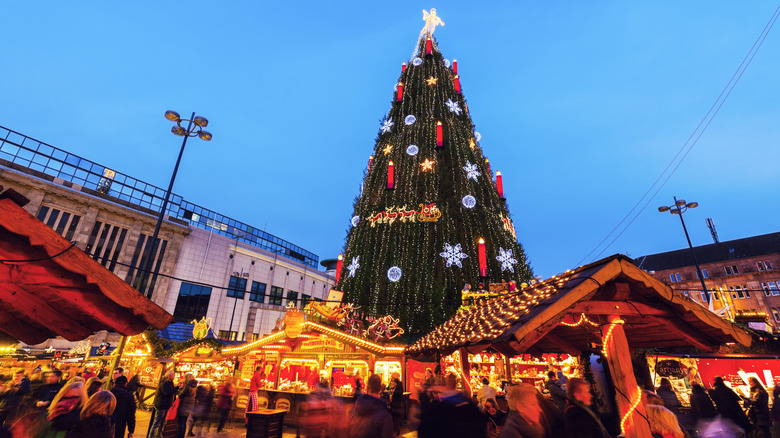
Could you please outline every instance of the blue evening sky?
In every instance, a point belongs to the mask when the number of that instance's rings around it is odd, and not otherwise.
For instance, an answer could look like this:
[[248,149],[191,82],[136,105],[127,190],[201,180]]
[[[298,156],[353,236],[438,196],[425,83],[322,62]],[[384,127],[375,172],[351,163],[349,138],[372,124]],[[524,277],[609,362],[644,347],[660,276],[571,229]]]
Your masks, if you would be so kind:
[[188,116],[193,110],[209,119],[213,142],[190,141],[173,191],[186,199],[266,230],[326,258],[338,254],[381,119],[388,110],[402,62],[408,61],[423,23],[421,9],[435,7],[446,25],[434,33],[446,58],[458,60],[462,87],[493,170],[500,170],[517,234],[537,275],[546,277],[617,252],[636,256],[685,247],[685,239],[678,218],[655,210],[677,196],[701,205],[685,215],[694,245],[712,242],[704,218],[713,217],[722,240],[780,231],[780,27],[772,30],[716,117],[658,195],[611,246],[590,253],[640,199],[682,147],[735,72],[778,6],[777,1],[728,2],[724,1],[565,2],[524,0],[489,4],[474,1],[318,2],[6,2],[0,7],[2,60],[0,124],[163,188],[167,186],[180,143],[162,114],[169,108]]

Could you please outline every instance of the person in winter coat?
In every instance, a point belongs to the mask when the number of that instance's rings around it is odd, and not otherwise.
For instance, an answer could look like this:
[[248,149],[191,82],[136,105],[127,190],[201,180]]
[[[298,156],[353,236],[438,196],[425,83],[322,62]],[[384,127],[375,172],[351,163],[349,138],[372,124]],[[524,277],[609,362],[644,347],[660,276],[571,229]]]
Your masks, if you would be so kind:
[[487,420],[486,424],[487,426],[486,434],[487,438],[495,438],[497,437],[506,421],[507,416],[507,412],[499,410],[495,399],[489,397],[483,404],[483,411]]
[[566,393],[563,387],[563,382],[556,377],[556,373],[553,371],[548,371],[548,379],[544,382],[545,388],[550,394],[552,400],[555,405],[562,411],[566,408]]
[[669,409],[675,408],[681,406],[682,404],[672,386],[670,381],[666,378],[662,378],[660,381],[660,384],[656,391],[656,394],[661,397],[664,403],[664,406]]
[[83,381],[70,381],[61,388],[48,407],[46,421],[47,419],[46,431],[39,436],[57,438],[62,437],[75,428],[79,421],[82,409],[88,401]]
[[590,386],[584,379],[576,378],[571,378],[567,384],[567,395],[569,403],[564,412],[565,429],[567,438],[600,438],[609,436],[603,426],[595,415],[590,409],[592,401],[592,396],[590,390]]
[[66,435],[66,438],[114,438],[114,425],[111,417],[116,405],[116,399],[110,391],[98,391],[87,402],[80,414],[80,420],[72,432]]
[[165,418],[174,401],[176,393],[176,389],[173,382],[175,374],[174,370],[169,370],[158,386],[156,394],[153,402],[155,410],[153,423],[149,431],[149,436],[153,438],[162,434],[162,429],[165,423]]
[[549,435],[542,420],[543,413],[536,396],[537,391],[533,386],[526,384],[512,385],[507,390],[506,394],[509,411],[505,422],[498,436],[500,438],[544,438]]
[[323,379],[306,398],[306,402],[303,407],[303,412],[300,422],[300,433],[307,437],[336,437],[344,429],[341,404],[332,395],[327,385],[327,381]]
[[780,437],[780,385],[775,385],[773,391],[772,396],[773,400],[772,407],[770,413],[770,417],[772,421],[772,427],[773,437]]
[[694,415],[697,420],[710,420],[718,415],[718,413],[713,403],[705,390],[701,385],[694,383],[692,386],[692,391],[690,399],[691,407]]
[[497,394],[497,390],[495,387],[491,386],[489,381],[486,377],[482,379],[482,385],[477,392],[477,400],[480,405],[484,405],[484,401],[490,398],[496,399]]
[[36,402],[36,407],[43,409],[48,408],[54,398],[59,392],[63,385],[61,381],[62,371],[55,369],[45,375],[45,381],[46,383],[42,385],[35,391],[34,398]]
[[114,379],[114,387],[109,391],[116,397],[116,406],[113,412],[112,416],[115,427],[115,438],[123,438],[127,428],[129,438],[133,438],[135,427],[135,419],[137,406],[134,394],[126,390],[128,381],[126,377],[122,375]]
[[13,379],[6,383],[0,393],[0,425],[6,422],[14,420],[17,414],[17,410],[21,404],[23,399],[31,390],[30,380],[26,378],[24,369],[19,369],[14,372]]
[[[193,420],[192,425],[190,428],[189,436],[195,435],[199,437],[202,436],[203,427],[208,423],[215,393],[214,387],[210,385],[198,385],[196,389],[195,398],[196,402],[192,414]],[[196,433],[192,433],[197,426],[198,432]]]
[[449,374],[444,378],[446,390],[436,400],[432,401],[427,409],[422,415],[418,433],[419,438],[439,437],[458,438],[456,437],[481,438],[486,436],[486,419],[473,402],[460,391],[456,390],[457,378],[454,374]]
[[391,374],[391,383],[392,389],[390,405],[395,435],[399,435],[400,431],[401,419],[403,415],[404,403],[403,388],[403,384],[400,379],[400,375],[397,371]]
[[715,377],[713,386],[708,392],[711,398],[715,404],[718,411],[722,416],[731,420],[748,434],[753,429],[751,424],[740,405],[741,399],[733,390],[726,386],[722,377]]
[[664,438],[684,438],[685,436],[679,425],[677,418],[673,412],[663,406],[653,405],[649,405],[645,407],[652,434],[658,434]]
[[771,436],[771,423],[770,413],[768,405],[768,393],[756,377],[749,377],[748,381],[750,385],[750,397],[746,402],[749,408],[748,416],[753,422],[755,428],[762,431],[764,437]]
[[[380,397],[382,383],[380,377],[374,374],[369,377],[366,388],[367,393],[360,396],[355,403],[354,409],[348,420],[348,430],[350,438],[393,438],[393,428],[392,417],[387,405]],[[418,435],[422,438],[424,435]]]
[[219,398],[217,402],[217,407],[220,417],[219,426],[218,424],[217,432],[221,432],[223,429],[229,415],[232,404],[236,391],[232,377],[228,377],[219,389]]
[[187,373],[185,377],[185,382],[180,390],[178,395],[179,399],[179,404],[177,414],[177,438],[184,438],[187,428],[187,420],[193,412],[195,405],[195,396],[198,383],[193,374]]

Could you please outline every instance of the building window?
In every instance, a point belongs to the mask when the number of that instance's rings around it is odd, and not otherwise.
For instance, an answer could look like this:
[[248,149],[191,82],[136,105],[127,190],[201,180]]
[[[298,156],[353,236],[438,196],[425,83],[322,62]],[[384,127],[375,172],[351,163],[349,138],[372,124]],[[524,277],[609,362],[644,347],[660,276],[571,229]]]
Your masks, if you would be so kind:
[[54,230],[68,241],[72,241],[76,230],[81,218],[81,216],[72,213],[61,211],[57,209],[46,206],[41,206],[37,216],[38,219]]
[[763,283],[762,281],[761,285],[764,292],[766,296],[776,296],[780,295],[780,282],[771,282]]
[[734,286],[729,286],[729,290],[731,293],[733,299],[739,299],[750,298],[750,294],[746,286],[741,286],[738,285]]
[[249,300],[261,303],[265,303],[266,284],[253,281],[252,284],[249,296]]
[[270,290],[269,299],[269,304],[274,305],[281,306],[283,297],[283,288],[275,286],[271,286]]
[[719,295],[716,289],[711,287],[710,294],[712,296],[713,300],[719,301]]
[[242,299],[244,298],[245,290],[246,292],[247,279],[231,275],[227,292],[227,297]]
[[257,333],[252,333],[251,336],[251,341],[254,341],[260,338],[258,337],[261,336]]
[[212,289],[209,287],[182,282],[173,315],[175,320],[179,322],[190,322],[193,320],[198,320],[206,315],[209,304]]
[[771,262],[767,261],[759,261],[756,264],[759,272],[760,271],[772,270]]
[[772,313],[774,318],[776,322],[780,322],[780,309],[776,308],[772,308]]
[[700,291],[701,298],[701,302],[703,303],[707,303],[708,302],[706,294],[704,291]]
[[670,281],[673,282],[680,282],[681,280],[681,275],[678,273],[674,273],[676,274],[670,274]]
[[220,330],[219,333],[219,337],[220,339],[233,341],[237,340],[237,334],[239,334],[235,331],[230,331]]
[[311,300],[311,298],[310,296],[306,294],[302,294],[301,301],[301,308],[305,308]]
[[[708,271],[705,269],[701,269],[702,275],[704,279],[708,279],[709,278]],[[696,274],[697,279],[700,279],[699,274],[697,271]]]
[[293,307],[297,307],[298,296],[298,292],[292,291],[288,291],[287,294],[287,301],[286,303],[288,307],[292,302]]
[[736,265],[733,265],[729,266],[725,266],[725,269],[726,275],[735,275],[739,274],[739,271]]

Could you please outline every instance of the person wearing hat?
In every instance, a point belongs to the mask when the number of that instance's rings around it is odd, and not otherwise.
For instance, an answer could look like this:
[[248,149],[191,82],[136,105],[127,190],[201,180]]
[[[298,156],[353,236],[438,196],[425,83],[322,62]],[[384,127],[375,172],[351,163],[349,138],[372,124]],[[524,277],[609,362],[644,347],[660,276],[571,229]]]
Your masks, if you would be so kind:
[[135,430],[136,401],[134,395],[126,390],[128,380],[125,376],[121,375],[114,379],[114,387],[110,390],[116,399],[116,406],[113,412],[112,417],[115,425],[114,432],[115,438],[123,438],[125,433],[125,429],[127,429],[129,438],[132,438]]

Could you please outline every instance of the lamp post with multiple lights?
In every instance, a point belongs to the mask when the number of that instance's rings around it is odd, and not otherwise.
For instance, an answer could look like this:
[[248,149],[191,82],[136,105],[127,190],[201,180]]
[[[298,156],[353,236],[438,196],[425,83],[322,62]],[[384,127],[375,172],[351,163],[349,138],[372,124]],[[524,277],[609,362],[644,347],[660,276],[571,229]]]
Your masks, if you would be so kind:
[[[174,111],[169,110],[165,112],[165,118],[177,124],[170,131],[175,135],[184,137],[181,147],[170,181],[156,224],[153,234],[147,245],[146,267],[141,272],[141,276],[138,282],[138,289],[143,290],[146,286],[146,280],[152,279],[151,285],[153,285],[157,272],[152,272],[154,255],[156,252],[158,244],[158,236],[167,207],[179,166],[186,144],[188,137],[197,137],[205,141],[210,141],[212,138],[212,134],[202,129],[208,126],[208,121],[205,117],[197,116],[193,112],[190,119],[182,119],[179,114]],[[151,298],[154,289],[150,287],[146,294],[147,298]],[[187,122],[187,128],[182,127],[182,122]]]
[[658,208],[659,213],[668,211],[673,215],[679,215],[681,222],[694,262],[697,272],[699,278],[702,286],[702,290],[705,295],[708,305],[712,305],[709,292],[705,284],[703,275],[694,251],[683,217],[683,213],[689,209],[698,207],[698,202],[692,202],[688,203],[684,200],[679,200],[674,196],[674,204],[671,206],[662,206]]

